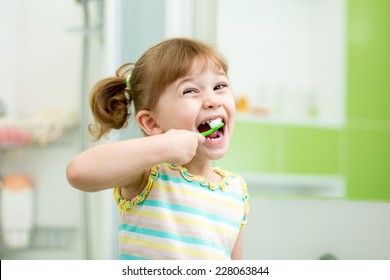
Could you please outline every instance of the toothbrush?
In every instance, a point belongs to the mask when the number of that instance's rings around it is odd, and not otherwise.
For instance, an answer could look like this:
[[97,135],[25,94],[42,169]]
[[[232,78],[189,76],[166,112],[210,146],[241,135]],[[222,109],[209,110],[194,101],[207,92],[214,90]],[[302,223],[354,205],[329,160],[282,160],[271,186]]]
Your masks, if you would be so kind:
[[224,123],[223,123],[221,118],[216,118],[218,119],[212,120],[209,123],[209,127],[210,125],[211,129],[207,131],[200,133],[204,136],[207,136],[212,133],[214,132],[223,126],[224,126]]

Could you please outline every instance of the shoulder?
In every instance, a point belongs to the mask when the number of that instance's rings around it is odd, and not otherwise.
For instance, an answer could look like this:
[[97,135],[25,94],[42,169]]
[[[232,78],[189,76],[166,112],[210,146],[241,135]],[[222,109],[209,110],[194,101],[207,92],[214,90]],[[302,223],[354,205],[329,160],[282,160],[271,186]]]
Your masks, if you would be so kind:
[[226,171],[229,176],[231,179],[236,181],[240,183],[240,185],[246,188],[247,184],[245,180],[239,175],[235,173],[228,171]]
[[229,187],[229,189],[234,190],[241,192],[243,197],[247,198],[248,197],[247,184],[243,177],[236,173],[216,167],[215,169],[223,175],[225,182]]
[[228,178],[230,182],[237,185],[237,184],[239,185],[246,190],[247,186],[247,184],[243,177],[236,173],[232,172],[228,170],[224,170],[218,167],[215,168],[224,174],[224,177]]

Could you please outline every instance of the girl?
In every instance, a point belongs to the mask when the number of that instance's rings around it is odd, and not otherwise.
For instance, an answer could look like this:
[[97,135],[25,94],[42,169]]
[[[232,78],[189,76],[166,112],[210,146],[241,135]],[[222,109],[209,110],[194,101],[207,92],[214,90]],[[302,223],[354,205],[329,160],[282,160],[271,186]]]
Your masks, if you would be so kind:
[[[91,108],[96,124],[90,129],[99,139],[111,130],[125,127],[130,114],[130,103],[134,103],[136,121],[147,137],[133,139],[95,146],[75,157],[67,166],[67,179],[73,187],[88,192],[114,188],[114,196],[119,209],[119,230],[120,258],[125,259],[240,259],[242,252],[242,229],[246,223],[248,208],[248,196],[245,182],[237,175],[213,166],[211,161],[221,158],[227,152],[233,129],[235,110],[235,104],[227,75],[228,67],[222,55],[211,47],[199,41],[182,38],[177,38],[164,41],[146,51],[135,65],[127,64],[118,69],[115,77],[105,79],[97,83],[91,92],[90,100]],[[205,137],[200,133],[210,129],[209,122],[222,122],[223,126]]]

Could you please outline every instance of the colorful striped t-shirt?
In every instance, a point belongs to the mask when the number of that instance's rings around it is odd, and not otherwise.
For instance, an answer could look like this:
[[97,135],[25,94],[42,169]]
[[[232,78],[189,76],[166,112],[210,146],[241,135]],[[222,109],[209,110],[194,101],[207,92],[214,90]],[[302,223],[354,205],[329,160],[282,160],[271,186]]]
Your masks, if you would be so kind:
[[131,200],[127,200],[121,197],[119,188],[114,189],[114,195],[119,208],[119,233],[120,259],[155,259],[159,260],[168,259],[209,259],[229,259],[240,229],[245,225],[249,208],[248,203],[248,195],[245,182],[237,175],[217,168],[213,170],[223,178],[219,184],[214,184],[205,178],[189,174],[187,170],[179,165],[164,163],[151,168],[147,184],[142,193]]

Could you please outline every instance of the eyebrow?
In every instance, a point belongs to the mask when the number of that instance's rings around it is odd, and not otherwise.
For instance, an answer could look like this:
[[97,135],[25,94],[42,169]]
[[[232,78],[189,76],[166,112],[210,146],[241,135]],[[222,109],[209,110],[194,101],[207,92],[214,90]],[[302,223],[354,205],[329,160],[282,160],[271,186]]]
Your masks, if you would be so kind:
[[180,84],[194,80],[196,77],[196,75],[191,75],[193,76],[185,76],[180,78],[176,81],[177,85],[181,85]]
[[[195,75],[180,77],[182,78],[177,79],[176,84],[178,85],[182,84],[186,82],[189,82],[195,79],[200,73],[196,75]],[[218,76],[222,76],[228,78],[227,74],[223,71],[215,71],[214,73],[218,75]]]

